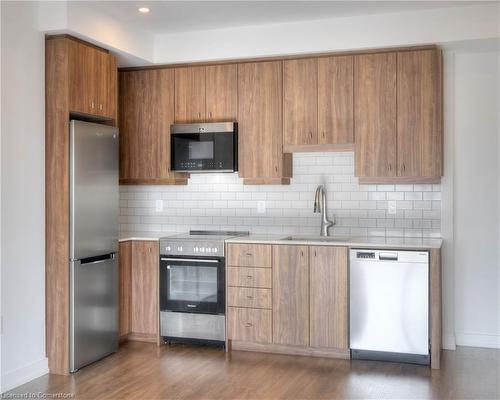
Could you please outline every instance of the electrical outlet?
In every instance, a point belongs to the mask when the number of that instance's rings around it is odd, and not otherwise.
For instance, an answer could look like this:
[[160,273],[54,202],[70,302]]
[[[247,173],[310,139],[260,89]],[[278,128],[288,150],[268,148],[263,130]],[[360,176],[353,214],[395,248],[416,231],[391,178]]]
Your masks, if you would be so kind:
[[156,200],[156,212],[162,212],[163,210],[163,200]]
[[257,202],[257,213],[260,214],[265,214],[266,212],[266,202],[262,200]]
[[397,210],[397,208],[396,201],[388,201],[388,209],[387,213],[390,215],[395,215]]

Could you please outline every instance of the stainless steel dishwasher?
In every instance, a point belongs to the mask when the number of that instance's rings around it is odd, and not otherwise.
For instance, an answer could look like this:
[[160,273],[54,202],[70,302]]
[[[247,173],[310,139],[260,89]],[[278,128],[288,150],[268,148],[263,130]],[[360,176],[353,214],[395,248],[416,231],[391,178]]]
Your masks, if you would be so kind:
[[359,249],[350,249],[350,346],[353,359],[365,359],[430,364],[429,346],[429,253],[424,251],[402,251]]

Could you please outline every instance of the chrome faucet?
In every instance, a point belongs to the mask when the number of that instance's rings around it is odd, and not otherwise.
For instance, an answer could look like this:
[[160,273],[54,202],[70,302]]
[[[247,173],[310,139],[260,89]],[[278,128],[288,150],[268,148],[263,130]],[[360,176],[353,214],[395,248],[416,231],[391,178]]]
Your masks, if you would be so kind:
[[322,213],[321,220],[320,236],[328,236],[328,232],[329,228],[333,226],[335,222],[328,220],[327,216],[326,205],[326,191],[324,185],[319,185],[316,190],[315,195],[314,209],[314,213]]

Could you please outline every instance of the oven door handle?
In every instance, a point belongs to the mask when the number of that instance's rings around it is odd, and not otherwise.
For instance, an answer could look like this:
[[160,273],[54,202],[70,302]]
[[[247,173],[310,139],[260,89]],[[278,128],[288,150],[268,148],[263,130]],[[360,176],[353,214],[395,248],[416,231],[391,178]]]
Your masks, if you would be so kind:
[[198,259],[178,258],[161,258],[161,261],[180,261],[189,262],[208,263],[219,263],[219,260],[205,259]]

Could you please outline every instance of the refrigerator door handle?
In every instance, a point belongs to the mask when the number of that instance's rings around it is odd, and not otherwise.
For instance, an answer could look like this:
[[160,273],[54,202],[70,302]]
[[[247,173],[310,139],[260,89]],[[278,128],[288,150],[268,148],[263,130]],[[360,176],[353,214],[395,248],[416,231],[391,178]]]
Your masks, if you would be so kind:
[[112,260],[116,257],[116,253],[112,253],[100,256],[90,257],[79,260],[81,265],[85,265],[96,264],[106,262],[110,260]]

